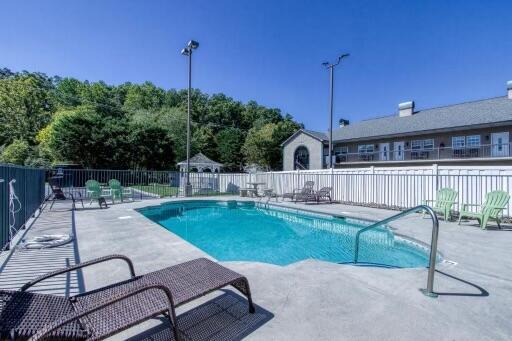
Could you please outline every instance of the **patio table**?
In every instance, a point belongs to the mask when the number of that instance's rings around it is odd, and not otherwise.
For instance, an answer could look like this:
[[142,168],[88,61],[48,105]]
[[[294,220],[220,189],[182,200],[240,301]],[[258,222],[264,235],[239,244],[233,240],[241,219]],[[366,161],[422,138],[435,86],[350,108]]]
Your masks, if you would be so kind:
[[254,193],[257,197],[258,195],[258,186],[267,184],[263,182],[248,182],[247,185],[252,185],[254,189]]

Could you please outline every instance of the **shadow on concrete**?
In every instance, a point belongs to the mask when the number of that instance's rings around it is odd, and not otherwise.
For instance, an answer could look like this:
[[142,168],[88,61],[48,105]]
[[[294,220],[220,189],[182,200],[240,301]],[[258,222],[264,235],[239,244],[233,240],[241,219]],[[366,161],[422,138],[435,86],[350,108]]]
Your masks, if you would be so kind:
[[[70,204],[66,210],[62,209],[49,211],[47,204],[30,227],[24,234],[20,240],[47,234],[71,234],[75,237],[71,243],[53,248],[39,249],[16,249],[12,251],[0,267],[0,288],[5,289],[16,290],[26,283],[46,273],[79,263],[80,259],[77,243],[74,211],[70,209]],[[58,276],[44,281],[30,289],[30,291],[62,295],[68,297],[84,291],[84,282],[82,272],[80,270]]]
[[[241,340],[269,321],[275,316],[272,313],[255,304],[256,310],[254,314],[249,314],[247,300],[243,297],[229,290],[224,290],[223,294],[205,303],[178,316],[178,327],[181,340],[193,341],[212,340],[226,341]],[[149,341],[166,340],[175,340],[171,329],[167,319],[161,318],[160,324],[126,340],[134,341],[145,340]]]
[[479,293],[475,293],[453,292],[441,292],[435,291],[436,294],[440,296],[456,296],[479,297],[485,297],[489,296],[489,292],[487,291],[483,288],[475,284],[457,277],[446,273],[436,269],[436,273],[443,275],[450,278],[467,285],[476,289],[480,292]]

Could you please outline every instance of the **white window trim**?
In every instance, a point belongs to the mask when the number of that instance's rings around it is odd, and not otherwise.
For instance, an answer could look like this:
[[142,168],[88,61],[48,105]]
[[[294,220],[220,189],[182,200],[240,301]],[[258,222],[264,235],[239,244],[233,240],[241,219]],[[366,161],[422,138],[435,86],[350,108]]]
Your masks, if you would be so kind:
[[[452,139],[452,148],[455,149],[464,149],[466,146],[466,137],[464,136],[453,136]],[[456,141],[458,140],[459,142]]]
[[[466,136],[466,147],[469,148],[479,148],[481,145],[481,135],[468,135],[470,136]],[[476,138],[478,139],[478,143],[469,143],[470,139],[471,138]]]
[[[416,151],[430,151],[434,150],[435,142],[436,141],[432,138],[432,139],[412,140],[411,141],[411,150]],[[430,143],[427,143],[433,147],[426,148],[425,146],[427,141]]]

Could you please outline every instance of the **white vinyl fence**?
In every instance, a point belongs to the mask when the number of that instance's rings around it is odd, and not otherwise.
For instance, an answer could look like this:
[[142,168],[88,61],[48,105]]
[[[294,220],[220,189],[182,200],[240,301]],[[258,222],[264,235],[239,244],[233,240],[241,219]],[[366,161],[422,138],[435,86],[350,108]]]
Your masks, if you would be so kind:
[[[217,191],[223,193],[238,193],[239,189],[252,187],[249,183],[254,182],[265,183],[259,188],[270,188],[279,194],[291,192],[295,189],[300,189],[306,181],[314,181],[316,190],[322,187],[333,187],[333,200],[349,204],[398,209],[402,209],[421,204],[426,200],[436,199],[437,190],[446,187],[454,188],[459,194],[457,211],[463,203],[482,204],[486,193],[496,190],[502,190],[510,193],[512,189],[512,167],[464,167],[438,166],[434,165],[429,167],[411,167],[381,168],[373,167],[367,168],[308,171],[269,172],[252,174],[238,173],[194,173],[193,177],[214,177],[218,186]],[[503,213],[507,216],[511,215],[512,205]]]

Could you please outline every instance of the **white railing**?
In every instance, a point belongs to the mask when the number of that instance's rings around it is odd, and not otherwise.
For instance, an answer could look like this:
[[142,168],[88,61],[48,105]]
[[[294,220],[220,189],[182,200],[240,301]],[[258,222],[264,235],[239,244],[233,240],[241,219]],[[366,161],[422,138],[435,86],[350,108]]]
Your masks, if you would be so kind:
[[510,143],[504,143],[500,144],[492,144],[471,146],[430,148],[428,149],[413,149],[389,150],[385,151],[381,150],[370,152],[344,153],[335,155],[335,164],[342,164],[352,162],[383,162],[394,161],[449,160],[472,159],[511,157],[512,147]]

